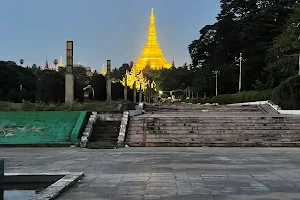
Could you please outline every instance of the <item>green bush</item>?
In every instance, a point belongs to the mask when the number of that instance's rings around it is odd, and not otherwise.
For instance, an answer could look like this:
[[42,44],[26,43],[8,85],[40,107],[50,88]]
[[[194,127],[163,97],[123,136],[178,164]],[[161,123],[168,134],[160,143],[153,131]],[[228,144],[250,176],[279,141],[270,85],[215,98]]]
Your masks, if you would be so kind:
[[226,94],[215,96],[211,98],[198,98],[191,101],[194,103],[202,103],[200,104],[209,103],[227,104],[240,103],[246,102],[259,101],[270,100],[271,98],[271,92],[269,91],[244,91],[246,92],[241,92],[234,94]]
[[282,82],[277,88],[275,88],[272,94],[272,101],[278,105],[283,109],[300,109],[300,76],[294,76],[292,77],[291,77]]

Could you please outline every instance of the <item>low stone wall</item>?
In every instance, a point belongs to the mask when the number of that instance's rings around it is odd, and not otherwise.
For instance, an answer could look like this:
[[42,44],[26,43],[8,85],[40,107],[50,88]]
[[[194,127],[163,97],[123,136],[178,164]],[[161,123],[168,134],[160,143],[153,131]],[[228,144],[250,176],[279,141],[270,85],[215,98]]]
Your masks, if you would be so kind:
[[97,112],[92,112],[92,113],[89,118],[88,122],[86,126],[82,136],[80,140],[80,146],[82,147],[86,147],[86,145],[88,142],[93,130],[94,125],[97,120]]
[[123,114],[123,116],[121,122],[119,134],[118,139],[118,144],[119,146],[123,146],[124,144],[125,139],[127,130],[128,123],[129,117],[129,112],[127,111],[126,110]]
[[265,101],[249,102],[241,103],[231,104],[228,106],[244,105],[261,105],[266,104],[273,108],[275,110],[279,113],[281,114],[292,115],[300,115],[300,110],[282,110],[279,106],[268,100],[269,101]]

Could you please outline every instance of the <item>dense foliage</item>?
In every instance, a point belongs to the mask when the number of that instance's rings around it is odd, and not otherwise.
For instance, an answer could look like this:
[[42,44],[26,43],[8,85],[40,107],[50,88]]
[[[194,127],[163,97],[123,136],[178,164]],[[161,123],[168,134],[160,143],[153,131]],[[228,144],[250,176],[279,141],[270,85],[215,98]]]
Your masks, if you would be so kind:
[[294,76],[290,77],[281,83],[273,92],[273,98],[272,100],[284,109],[299,109],[300,107],[300,76]]
[[[247,1],[241,0],[221,0],[221,11],[217,18],[216,24],[206,26],[200,30],[200,38],[192,42],[189,46],[189,50],[192,60],[193,66],[200,66],[195,74],[195,78],[199,81],[206,79],[207,87],[201,89],[201,92],[205,92],[212,95],[214,84],[212,71],[216,69],[220,70],[219,81],[220,85],[219,92],[224,94],[237,92],[238,88],[238,83],[239,69],[236,65],[235,57],[242,53],[246,61],[243,65],[242,72],[242,90],[261,89],[267,89],[268,86],[273,87],[277,85],[267,85],[266,73],[262,73],[266,70],[268,63],[273,61],[267,59],[269,51],[273,48],[273,40],[283,32],[285,27],[291,27],[289,23],[293,21],[297,23],[298,21],[291,20],[287,21],[290,15],[293,11],[292,8],[298,5],[298,1],[294,0],[279,1],[275,0],[251,0]],[[290,46],[290,42],[283,45]]]
[[[4,61],[0,61],[0,101],[9,101],[19,103],[23,101],[51,103],[55,103],[64,102],[65,96],[65,68],[59,69],[59,71],[49,70],[43,70],[35,65],[31,67],[22,67],[11,61],[6,62]],[[91,77],[87,75],[86,68],[81,65],[74,65],[73,71],[74,77],[74,97],[76,101],[82,102],[84,99],[84,93],[83,88],[90,84],[91,84],[95,91],[95,100],[106,101],[106,80],[104,76],[95,72]],[[123,95],[124,88],[121,83],[117,82],[112,84],[112,100],[119,100],[124,98]],[[126,70],[124,63],[119,72],[119,69],[114,70],[114,73],[121,77]],[[129,93],[131,92],[129,88]]]

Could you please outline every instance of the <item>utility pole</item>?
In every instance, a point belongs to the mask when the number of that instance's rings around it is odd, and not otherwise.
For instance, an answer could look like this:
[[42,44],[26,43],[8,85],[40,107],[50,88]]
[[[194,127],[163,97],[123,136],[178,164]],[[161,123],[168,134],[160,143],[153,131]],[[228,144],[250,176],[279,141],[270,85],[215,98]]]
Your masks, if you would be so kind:
[[[299,69],[298,70],[298,75],[300,75],[300,53],[299,51],[298,58],[298,65]],[[297,25],[294,23],[292,23],[293,27],[298,28],[300,24],[300,23],[299,21]],[[298,36],[298,42],[300,40],[300,36]]]
[[215,83],[216,86],[216,97],[218,94],[218,74],[220,74],[220,71],[218,70],[213,71],[212,72],[215,76],[216,80],[215,78],[216,84]]
[[243,60],[242,53],[240,53],[240,57],[239,58],[235,57],[235,61],[239,63],[238,64],[240,69],[239,76],[239,93],[241,90],[242,76],[242,62],[246,62],[246,59],[244,59]]

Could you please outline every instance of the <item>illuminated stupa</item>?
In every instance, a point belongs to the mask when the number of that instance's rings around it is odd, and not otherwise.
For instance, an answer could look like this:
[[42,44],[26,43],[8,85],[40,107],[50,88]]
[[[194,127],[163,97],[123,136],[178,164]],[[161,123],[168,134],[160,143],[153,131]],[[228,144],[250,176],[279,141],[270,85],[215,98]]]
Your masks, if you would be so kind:
[[138,60],[134,65],[135,70],[139,72],[143,70],[146,66],[148,66],[152,69],[157,70],[164,68],[170,69],[172,67],[171,66],[166,60],[163,56],[162,51],[158,43],[156,33],[155,22],[155,18],[153,8],[151,9],[150,22],[148,36],[148,40],[144,48],[141,56]]

